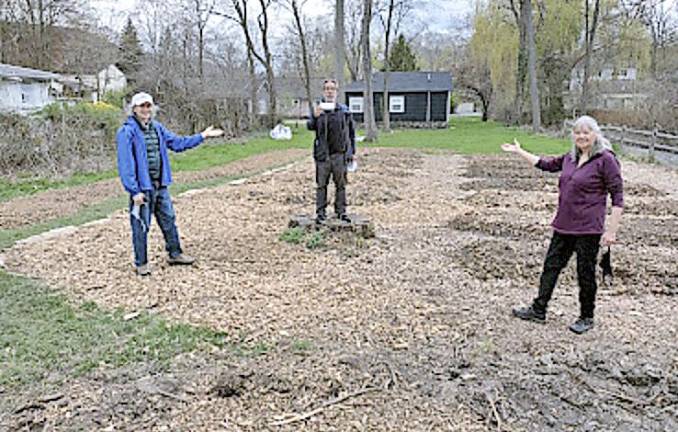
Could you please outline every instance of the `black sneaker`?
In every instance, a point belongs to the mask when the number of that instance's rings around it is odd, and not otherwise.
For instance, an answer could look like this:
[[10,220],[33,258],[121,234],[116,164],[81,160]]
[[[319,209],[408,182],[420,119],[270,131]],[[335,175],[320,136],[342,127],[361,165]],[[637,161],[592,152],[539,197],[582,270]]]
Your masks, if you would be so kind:
[[519,318],[524,320],[533,321],[539,323],[544,323],[546,318],[544,313],[540,313],[532,308],[534,307],[531,306],[527,307],[514,308],[512,311],[513,315]]
[[339,216],[339,220],[343,222],[350,223],[351,223],[351,220],[347,214],[343,214]]
[[325,224],[326,220],[326,216],[324,215],[317,215],[315,221],[316,224],[319,225]]
[[582,334],[590,330],[594,327],[594,322],[593,318],[585,318],[579,317],[574,323],[569,326],[569,329],[573,332],[577,334]]

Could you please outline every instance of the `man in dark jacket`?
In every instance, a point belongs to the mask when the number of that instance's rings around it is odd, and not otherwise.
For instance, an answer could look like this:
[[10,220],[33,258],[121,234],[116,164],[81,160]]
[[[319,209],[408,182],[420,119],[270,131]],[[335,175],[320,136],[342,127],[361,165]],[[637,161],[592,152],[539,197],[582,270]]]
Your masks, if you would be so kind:
[[224,131],[209,127],[199,134],[186,137],[177,136],[152,118],[155,110],[152,97],[146,93],[138,93],[133,96],[130,108],[130,115],[117,133],[117,158],[119,175],[123,186],[130,196],[129,206],[136,271],[139,276],[150,275],[147,257],[147,240],[152,214],[154,214],[164,236],[170,265],[192,265],[195,259],[182,253],[175,221],[175,215],[168,189],[172,181],[168,152],[168,148],[176,152],[180,152],[198,146],[207,138],[222,136]]
[[351,222],[346,213],[346,170],[347,164],[351,163],[355,154],[355,132],[352,117],[346,106],[336,102],[337,92],[337,80],[324,80],[323,89],[323,102],[314,106],[307,125],[309,130],[315,131],[314,150],[314,157],[316,168],[316,181],[317,185],[316,200],[316,222],[320,224],[326,220],[327,192],[330,176],[332,176],[336,189],[334,206],[337,217],[344,222]]

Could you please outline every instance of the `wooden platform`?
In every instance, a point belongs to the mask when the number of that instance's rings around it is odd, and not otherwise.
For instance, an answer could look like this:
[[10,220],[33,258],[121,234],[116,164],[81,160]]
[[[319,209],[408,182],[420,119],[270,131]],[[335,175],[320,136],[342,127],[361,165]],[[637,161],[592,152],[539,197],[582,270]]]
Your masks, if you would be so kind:
[[335,217],[329,218],[322,224],[317,224],[313,217],[305,214],[295,215],[290,217],[288,225],[291,228],[299,227],[308,230],[316,230],[323,229],[336,232],[352,232],[364,238],[371,238],[375,236],[374,231],[374,227],[368,218],[355,214],[349,214],[350,223],[342,221]]

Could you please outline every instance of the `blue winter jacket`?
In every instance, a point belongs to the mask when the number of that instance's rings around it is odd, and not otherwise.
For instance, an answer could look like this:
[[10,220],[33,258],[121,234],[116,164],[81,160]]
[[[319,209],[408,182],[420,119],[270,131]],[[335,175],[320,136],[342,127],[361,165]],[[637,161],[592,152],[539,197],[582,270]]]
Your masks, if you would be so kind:
[[[129,116],[117,133],[116,137],[117,145],[117,158],[119,175],[124,189],[133,196],[143,191],[151,191],[153,188],[149,172],[147,157],[147,150],[140,125],[134,116]],[[151,119],[151,124],[158,136],[162,169],[161,176],[161,185],[166,186],[172,183],[172,178],[167,148],[176,152],[180,152],[197,146],[205,140],[200,134],[184,137],[175,135],[157,121]]]

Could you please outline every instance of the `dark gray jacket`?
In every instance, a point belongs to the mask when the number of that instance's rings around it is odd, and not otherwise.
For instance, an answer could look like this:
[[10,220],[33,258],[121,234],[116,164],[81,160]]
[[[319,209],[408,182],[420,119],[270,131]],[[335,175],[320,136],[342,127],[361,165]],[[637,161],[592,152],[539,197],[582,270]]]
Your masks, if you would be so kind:
[[[316,132],[314,142],[314,159],[317,161],[324,161],[328,159],[330,152],[327,134],[329,129],[328,124],[328,117],[323,111],[317,119],[311,114],[307,123],[308,129]],[[343,150],[347,159],[352,159],[355,152],[355,129],[354,122],[347,106],[337,103],[335,110],[344,115],[333,117],[341,123],[337,127],[332,129],[339,130],[342,137],[341,141],[344,145]]]

